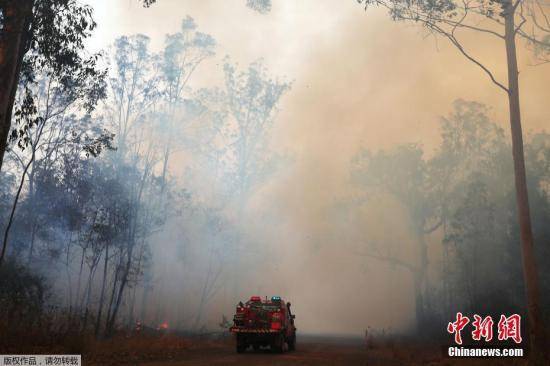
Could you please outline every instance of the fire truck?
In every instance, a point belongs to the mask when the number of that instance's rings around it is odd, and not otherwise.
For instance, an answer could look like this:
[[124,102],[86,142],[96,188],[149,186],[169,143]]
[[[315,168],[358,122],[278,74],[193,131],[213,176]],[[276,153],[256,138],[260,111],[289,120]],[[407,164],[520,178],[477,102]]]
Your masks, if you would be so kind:
[[251,346],[256,352],[262,347],[270,347],[273,352],[282,353],[287,349],[291,351],[295,350],[296,342],[296,328],[294,324],[295,315],[291,314],[290,303],[284,301],[280,296],[274,296],[269,299],[267,297],[263,300],[258,296],[252,296],[244,305],[241,301],[237,306],[234,318],[234,324],[229,330],[235,335],[236,341],[236,349],[237,353],[243,353]]

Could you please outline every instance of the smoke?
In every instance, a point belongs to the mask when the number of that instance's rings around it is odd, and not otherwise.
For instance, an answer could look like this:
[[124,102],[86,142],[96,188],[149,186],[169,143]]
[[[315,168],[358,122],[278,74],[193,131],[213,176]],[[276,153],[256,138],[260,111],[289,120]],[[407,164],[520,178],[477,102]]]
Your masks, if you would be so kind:
[[[112,3],[105,0],[92,1],[96,9],[99,30],[93,41],[93,48],[103,48],[120,35],[139,32],[151,36],[153,48],[161,49],[165,34],[176,31],[182,18],[188,14],[194,17],[201,30],[212,35],[219,44],[217,57],[201,65],[192,83],[194,87],[215,86],[222,81],[221,61],[226,54],[243,66],[262,57],[270,73],[293,81],[292,89],[282,100],[270,143],[270,149],[292,158],[249,198],[242,215],[226,212],[231,223],[246,232],[245,252],[254,264],[251,268],[241,268],[238,286],[230,281],[218,282],[221,287],[205,309],[204,323],[214,328],[223,314],[230,315],[236,302],[252,295],[279,295],[293,303],[298,329],[304,332],[361,333],[367,326],[404,330],[414,322],[411,274],[356,254],[368,242],[383,241],[397,243],[405,253],[410,249],[410,234],[407,230],[407,217],[398,205],[372,199],[362,205],[356,204],[357,189],[350,181],[350,160],[362,145],[374,150],[406,142],[421,142],[429,152],[439,145],[438,119],[450,110],[452,101],[458,98],[480,101],[492,107],[491,116],[507,130],[506,95],[492,84],[486,75],[443,40],[434,38],[418,27],[390,21],[385,13],[376,9],[365,11],[352,0],[345,2],[330,0],[274,1],[270,12],[262,15],[244,6],[242,1],[187,1],[163,0],[150,9],[143,9],[133,1]],[[167,316],[177,322],[184,314],[194,314],[208,263],[203,246],[213,245],[213,241],[199,235],[199,230],[176,220],[168,224],[154,244],[155,275],[159,280],[156,290]],[[528,66],[534,62],[523,47],[520,56],[523,117],[526,131],[543,129],[547,123],[548,84],[550,80],[549,66]],[[475,35],[464,34],[468,49],[494,70],[497,78],[506,81],[503,44]],[[182,155],[171,164],[173,175],[182,173],[188,161]],[[186,250],[183,262],[180,255],[184,241]]]

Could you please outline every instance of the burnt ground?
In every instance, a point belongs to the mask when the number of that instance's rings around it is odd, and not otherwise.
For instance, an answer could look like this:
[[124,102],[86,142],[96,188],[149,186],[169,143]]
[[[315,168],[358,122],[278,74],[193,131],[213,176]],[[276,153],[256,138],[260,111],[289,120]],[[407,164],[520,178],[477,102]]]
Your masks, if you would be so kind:
[[267,366],[290,365],[367,365],[371,366],[386,365],[473,365],[526,365],[526,360],[482,359],[452,359],[442,356],[441,348],[422,346],[386,344],[367,349],[360,339],[336,337],[300,336],[296,352],[286,352],[282,354],[271,353],[268,349],[255,352],[250,349],[245,354],[236,354],[232,338],[216,340],[185,339],[172,336],[162,339],[138,339],[115,343],[98,345],[97,348],[84,357],[84,365],[133,365],[156,366],[249,365]]

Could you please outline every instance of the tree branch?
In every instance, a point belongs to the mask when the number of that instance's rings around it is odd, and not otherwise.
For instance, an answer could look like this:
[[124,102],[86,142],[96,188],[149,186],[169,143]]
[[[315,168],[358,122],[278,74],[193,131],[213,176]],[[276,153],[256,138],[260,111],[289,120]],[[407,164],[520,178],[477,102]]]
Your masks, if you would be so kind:
[[363,253],[359,252],[355,252],[355,254],[364,257],[366,257],[386,262],[395,265],[397,265],[406,269],[413,273],[420,271],[417,267],[398,258],[387,255],[384,255],[366,252]]

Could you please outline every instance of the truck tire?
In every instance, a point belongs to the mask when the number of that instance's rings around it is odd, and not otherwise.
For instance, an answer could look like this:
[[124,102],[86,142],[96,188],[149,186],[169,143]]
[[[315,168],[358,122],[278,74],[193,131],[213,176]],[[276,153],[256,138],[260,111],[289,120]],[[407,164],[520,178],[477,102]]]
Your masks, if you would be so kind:
[[246,350],[247,346],[242,344],[237,343],[236,348],[236,352],[239,353],[244,353]]
[[283,353],[284,351],[284,346],[285,340],[283,335],[281,334],[277,334],[271,346],[272,351],[276,353]]
[[295,351],[296,343],[296,336],[294,333],[288,340],[287,342],[288,346],[288,350],[291,351]]

